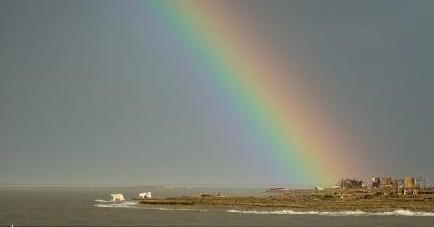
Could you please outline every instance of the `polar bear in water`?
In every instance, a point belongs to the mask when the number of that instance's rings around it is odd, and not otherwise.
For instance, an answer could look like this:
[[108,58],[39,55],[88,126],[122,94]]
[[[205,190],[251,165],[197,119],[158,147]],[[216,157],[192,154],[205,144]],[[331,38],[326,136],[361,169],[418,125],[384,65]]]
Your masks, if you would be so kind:
[[151,192],[142,192],[144,193],[140,193],[139,196],[140,199],[152,198],[152,196]]
[[112,200],[114,202],[119,201],[123,201],[125,200],[123,194],[111,194]]

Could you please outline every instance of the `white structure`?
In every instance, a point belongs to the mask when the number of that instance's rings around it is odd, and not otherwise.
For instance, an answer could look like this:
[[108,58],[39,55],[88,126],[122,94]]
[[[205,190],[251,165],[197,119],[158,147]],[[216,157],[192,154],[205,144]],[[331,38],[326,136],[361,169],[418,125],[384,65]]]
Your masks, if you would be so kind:
[[315,191],[323,191],[324,189],[324,188],[317,186],[314,187]]
[[151,192],[144,192],[139,194],[139,198],[142,199],[152,198],[152,196]]
[[111,194],[112,200],[114,202],[119,201],[123,201],[125,200],[123,194]]

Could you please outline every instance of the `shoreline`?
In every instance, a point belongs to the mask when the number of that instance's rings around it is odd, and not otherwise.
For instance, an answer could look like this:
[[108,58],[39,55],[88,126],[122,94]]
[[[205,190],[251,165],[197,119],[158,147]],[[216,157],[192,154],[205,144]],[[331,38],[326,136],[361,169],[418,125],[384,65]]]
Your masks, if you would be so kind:
[[176,208],[211,209],[237,210],[241,212],[246,211],[275,211],[290,210],[296,212],[330,212],[351,211],[374,212],[392,212],[398,210],[406,210],[414,212],[434,212],[434,194],[426,194],[406,196],[390,195],[375,195],[363,193],[357,193],[338,195],[331,193],[323,193],[319,194],[312,190],[307,191],[290,191],[279,195],[261,196],[213,196],[207,195],[206,197],[196,196],[190,197],[186,196],[180,197],[173,197],[153,199],[137,199],[139,205],[160,206]]

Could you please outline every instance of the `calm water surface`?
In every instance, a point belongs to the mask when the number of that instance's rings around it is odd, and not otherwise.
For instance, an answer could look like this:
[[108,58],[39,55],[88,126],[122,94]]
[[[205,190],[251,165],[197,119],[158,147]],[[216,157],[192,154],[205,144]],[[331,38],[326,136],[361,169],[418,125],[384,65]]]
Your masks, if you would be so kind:
[[144,188],[0,188],[0,225],[76,225],[121,226],[133,225],[166,226],[180,225],[197,226],[380,226],[384,227],[391,226],[434,226],[434,217],[390,216],[325,216],[302,214],[255,214],[233,213],[223,210],[177,210],[155,209],[142,205],[137,205],[129,203],[119,204],[95,202],[96,199],[109,200],[110,193],[123,193],[127,199],[136,197],[138,193],[151,191],[154,197],[161,197],[187,195],[192,195],[200,193],[223,193],[227,195],[262,195],[262,189],[239,189],[183,188]]

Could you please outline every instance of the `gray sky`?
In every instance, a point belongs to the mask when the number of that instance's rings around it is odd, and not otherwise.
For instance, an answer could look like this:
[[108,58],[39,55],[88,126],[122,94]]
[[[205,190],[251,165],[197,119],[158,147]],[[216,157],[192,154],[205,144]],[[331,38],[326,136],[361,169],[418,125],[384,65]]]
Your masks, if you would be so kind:
[[[175,66],[179,56],[170,56],[167,51],[156,52],[154,47],[161,37],[152,34],[154,23],[140,20],[146,10],[124,1],[0,1],[0,46],[1,126],[0,183],[23,184],[119,184],[249,184],[290,183],[279,177],[270,179],[268,170],[256,171],[256,160],[249,160],[240,150],[247,149],[219,132],[217,128],[226,123],[210,116],[207,105],[188,84],[179,82],[179,77],[191,78],[188,72],[179,72]],[[282,51],[314,66],[316,74],[307,75],[326,95],[321,99],[339,115],[340,123],[370,147],[363,155],[369,160],[377,159],[385,166],[379,167],[366,162],[367,170],[359,174],[404,175],[424,175],[432,182],[434,178],[434,34],[434,1],[427,0],[403,1],[395,0],[381,1],[373,0],[363,1],[332,0],[328,1],[253,1],[233,2],[234,6],[255,16],[252,26],[262,27]]]

